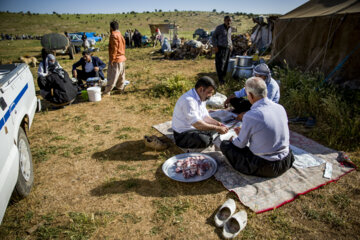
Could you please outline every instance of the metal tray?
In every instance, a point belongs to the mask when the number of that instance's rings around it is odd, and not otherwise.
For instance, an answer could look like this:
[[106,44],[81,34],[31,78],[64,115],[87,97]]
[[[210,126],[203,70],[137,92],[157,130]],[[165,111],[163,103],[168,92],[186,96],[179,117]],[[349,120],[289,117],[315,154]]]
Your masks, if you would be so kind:
[[[174,180],[182,182],[197,182],[205,180],[209,178],[214,175],[217,170],[217,161],[208,155],[200,153],[183,153],[185,154],[180,154],[172,157],[168,159],[163,163],[162,168],[163,171],[165,175]],[[176,167],[175,164],[179,159],[183,159],[188,157],[192,157],[195,156],[201,156],[205,157],[210,164],[211,166],[209,170],[202,176],[196,176],[188,178],[184,178],[182,173],[176,173],[175,171]]]

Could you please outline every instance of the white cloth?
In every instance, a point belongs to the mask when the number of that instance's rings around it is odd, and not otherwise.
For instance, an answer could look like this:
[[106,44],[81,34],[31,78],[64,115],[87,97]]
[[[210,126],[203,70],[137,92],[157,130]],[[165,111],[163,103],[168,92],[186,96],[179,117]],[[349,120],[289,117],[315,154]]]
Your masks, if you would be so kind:
[[324,160],[309,153],[304,150],[299,148],[292,145],[290,145],[290,149],[292,150],[295,160],[293,164],[294,167],[299,168],[301,168],[316,167],[326,162]]
[[195,89],[193,88],[181,96],[178,100],[175,106],[172,119],[172,126],[173,130],[179,133],[186,131],[196,129],[191,125],[197,122],[204,119],[205,117],[209,115],[208,111],[206,107],[206,102],[201,101],[201,100]]

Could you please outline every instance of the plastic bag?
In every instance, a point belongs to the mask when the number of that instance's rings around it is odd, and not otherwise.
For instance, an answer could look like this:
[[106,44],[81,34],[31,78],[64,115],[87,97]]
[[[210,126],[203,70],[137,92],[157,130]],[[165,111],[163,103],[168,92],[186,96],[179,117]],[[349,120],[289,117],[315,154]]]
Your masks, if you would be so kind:
[[223,108],[224,106],[224,102],[226,101],[227,97],[224,95],[220,93],[217,93],[211,97],[207,102],[207,106],[214,108]]

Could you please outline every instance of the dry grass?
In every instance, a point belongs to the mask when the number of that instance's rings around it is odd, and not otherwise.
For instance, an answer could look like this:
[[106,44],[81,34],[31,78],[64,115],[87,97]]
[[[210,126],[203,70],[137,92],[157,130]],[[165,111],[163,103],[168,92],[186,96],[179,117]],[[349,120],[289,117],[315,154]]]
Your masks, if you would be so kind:
[[[230,193],[218,182],[213,178],[197,183],[188,184],[172,181],[162,173],[161,166],[166,159],[182,152],[173,144],[164,152],[158,152],[146,149],[142,140],[144,135],[155,134],[159,135],[151,126],[171,119],[172,109],[176,99],[160,97],[155,99],[148,91],[168,77],[180,75],[192,83],[198,76],[205,74],[215,76],[214,59],[185,60],[181,61],[152,60],[157,57],[149,54],[153,49],[127,49],[126,76],[132,83],[126,90],[125,94],[114,95],[98,103],[80,102],[59,110],[46,110],[36,115],[29,137],[35,166],[35,184],[31,193],[25,200],[9,205],[0,229],[0,239],[185,239],[217,239],[221,237],[221,229],[215,227],[213,217],[220,205],[228,198],[236,199],[237,209],[245,209],[234,194]],[[336,182],[314,191],[274,211],[256,215],[246,208],[249,218],[248,225],[238,237],[242,239],[358,239],[360,228],[359,210],[360,200],[359,173],[355,171]],[[72,62],[65,56],[60,58],[60,64],[70,72]],[[106,61],[108,52],[102,51],[96,54]],[[36,230],[28,235],[26,231],[37,225]],[[359,153],[355,152],[350,156],[356,159],[360,159]],[[232,91],[228,86],[219,90],[225,92]],[[36,69],[32,68],[35,77]]]

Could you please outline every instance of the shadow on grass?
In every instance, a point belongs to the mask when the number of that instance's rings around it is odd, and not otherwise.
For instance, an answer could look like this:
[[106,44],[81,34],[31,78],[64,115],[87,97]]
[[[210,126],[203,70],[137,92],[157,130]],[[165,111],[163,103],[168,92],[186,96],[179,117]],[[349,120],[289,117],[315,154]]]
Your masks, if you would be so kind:
[[178,182],[171,179],[166,176],[162,171],[161,164],[157,169],[155,173],[155,180],[149,180],[137,178],[132,178],[125,180],[116,180],[104,183],[95,188],[91,190],[91,196],[103,196],[111,194],[123,194],[131,192],[135,192],[141,196],[162,197],[171,197],[191,195],[200,195],[215,194],[225,190],[221,183],[210,178],[204,181],[192,183],[188,183]]
[[133,161],[142,160],[140,161],[154,159],[154,155],[149,152],[149,149],[146,149],[145,145],[143,140],[137,140],[135,141],[129,141],[123,142],[112,147],[104,151],[94,153],[92,156],[94,159],[102,161],[126,161],[130,160]]

